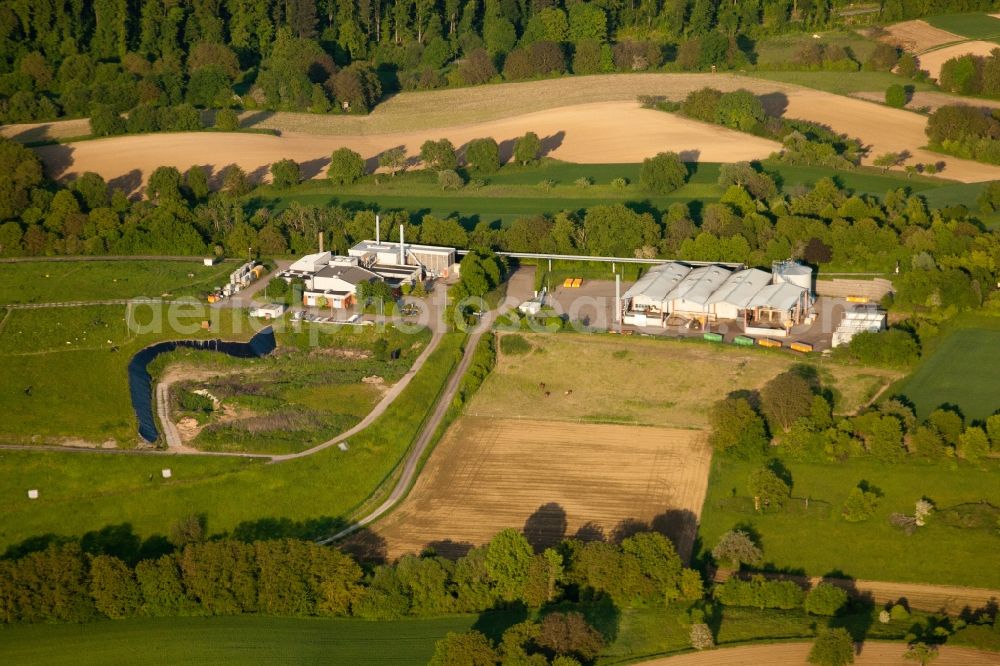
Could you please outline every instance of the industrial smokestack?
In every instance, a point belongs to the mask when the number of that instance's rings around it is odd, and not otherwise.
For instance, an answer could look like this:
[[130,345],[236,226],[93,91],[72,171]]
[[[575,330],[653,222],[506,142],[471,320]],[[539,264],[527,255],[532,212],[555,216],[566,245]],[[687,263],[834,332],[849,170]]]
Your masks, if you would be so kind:
[[321,230],[321,232],[318,232],[318,237],[319,253],[323,253],[324,251],[324,234]]
[[404,225],[400,223],[399,231],[400,230],[399,258],[399,265],[406,265],[405,259],[404,242]]
[[615,272],[615,322],[619,324],[619,329],[620,331],[621,315],[622,311],[620,287],[621,285],[621,275]]
[[380,244],[380,216],[376,213],[375,220],[375,238],[376,244]]

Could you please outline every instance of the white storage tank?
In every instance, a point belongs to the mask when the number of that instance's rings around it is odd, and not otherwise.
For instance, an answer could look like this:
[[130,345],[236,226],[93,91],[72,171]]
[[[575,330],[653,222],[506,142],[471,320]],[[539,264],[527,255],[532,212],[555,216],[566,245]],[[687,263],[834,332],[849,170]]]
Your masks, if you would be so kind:
[[772,284],[778,284],[786,282],[804,289],[811,293],[812,291],[812,270],[810,267],[803,265],[791,260],[784,260],[786,261],[774,262],[772,272]]

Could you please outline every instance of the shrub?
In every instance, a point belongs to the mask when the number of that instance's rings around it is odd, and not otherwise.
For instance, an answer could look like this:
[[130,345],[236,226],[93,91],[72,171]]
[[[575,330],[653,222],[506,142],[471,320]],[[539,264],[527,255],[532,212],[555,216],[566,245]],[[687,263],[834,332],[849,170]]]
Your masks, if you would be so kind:
[[270,167],[270,172],[272,176],[272,184],[279,189],[286,189],[300,183],[301,179],[300,167],[294,160],[288,159],[284,159],[274,163]]
[[214,124],[215,128],[222,131],[235,131],[239,130],[240,126],[238,115],[234,109],[221,109],[216,112]]
[[654,157],[644,160],[640,174],[640,182],[644,188],[659,194],[665,194],[675,191],[685,184],[688,177],[687,167],[676,152],[661,152]]
[[518,139],[515,145],[514,154],[514,159],[521,164],[529,164],[535,162],[538,158],[542,148],[541,142],[537,134],[533,132],[527,132],[524,136]]
[[755,565],[762,560],[762,552],[747,532],[740,530],[730,530],[722,535],[712,551],[713,558],[719,563],[728,562],[738,569],[742,564]]
[[523,355],[528,353],[534,348],[526,338],[518,334],[506,334],[500,340],[500,346],[502,353],[509,355]]
[[908,100],[905,88],[899,84],[893,84],[888,87],[885,94],[885,101],[888,106],[895,108],[900,108],[904,107]]
[[785,480],[781,478],[769,467],[765,466],[754,470],[749,477],[748,488],[754,499],[755,508],[759,511],[764,509],[773,507],[778,508],[782,507],[790,495],[790,486]]
[[206,396],[182,388],[177,395],[178,404],[183,411],[208,413],[212,412],[214,408],[214,404],[212,400]]
[[873,517],[879,499],[876,493],[865,490],[859,486],[852,489],[843,507],[842,512],[843,518],[849,522],[859,522],[867,520]]
[[804,594],[802,589],[795,583],[791,581],[769,580],[759,575],[747,580],[736,578],[731,578],[721,585],[716,586],[714,590],[714,597],[723,604],[731,606],[754,607],[761,609],[774,608],[787,610],[802,607]]
[[715,450],[744,459],[759,458],[764,454],[768,445],[768,441],[763,420],[744,398],[728,398],[715,404],[711,410],[709,416],[711,431],[709,442]]
[[345,147],[335,150],[332,154],[327,173],[328,178],[335,184],[345,185],[354,183],[365,175],[365,162],[360,154]]
[[808,657],[809,663],[819,666],[843,666],[854,662],[854,643],[848,631],[843,628],[823,630],[816,639]]
[[833,616],[843,607],[847,600],[847,594],[845,590],[828,583],[820,583],[809,591],[805,599],[804,607],[807,612],[814,615]]
[[703,623],[696,623],[691,625],[690,634],[690,642],[692,647],[698,650],[702,650],[714,647],[715,645],[711,630],[707,624]]
[[482,173],[495,173],[500,167],[499,147],[496,141],[492,138],[482,138],[471,141],[468,146],[466,152],[466,161],[476,170]]
[[444,190],[457,190],[462,188],[465,184],[465,182],[461,175],[454,170],[447,169],[439,172],[437,178],[439,186]]
[[890,617],[892,621],[904,622],[910,620],[910,613],[904,605],[900,604],[894,604],[890,610]]

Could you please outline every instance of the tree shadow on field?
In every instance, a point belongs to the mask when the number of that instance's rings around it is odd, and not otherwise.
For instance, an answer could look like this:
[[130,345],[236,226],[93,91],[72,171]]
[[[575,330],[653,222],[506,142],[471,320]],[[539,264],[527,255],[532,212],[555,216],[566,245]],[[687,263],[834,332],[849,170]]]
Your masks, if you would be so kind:
[[142,172],[136,168],[127,173],[109,180],[108,185],[109,191],[117,189],[122,191],[128,198],[132,199],[142,195]]
[[566,135],[565,131],[561,130],[554,134],[541,139],[541,148],[539,157],[543,157],[547,156],[561,146]]
[[592,521],[585,523],[578,528],[572,538],[585,543],[592,542],[605,542],[607,539],[603,527]]
[[518,139],[507,139],[498,143],[499,160],[502,166],[512,160],[514,153],[514,149]]
[[388,553],[386,541],[382,536],[366,528],[361,528],[337,544],[339,550],[352,557],[362,565],[372,566],[388,563]]
[[347,523],[339,518],[323,517],[301,521],[295,521],[291,519],[282,517],[268,517],[255,520],[242,522],[237,525],[228,536],[247,543],[288,538],[292,539],[313,540],[334,534],[347,527]]
[[250,128],[255,126],[260,123],[273,117],[275,112],[263,110],[243,115],[240,118],[240,126],[244,128]]
[[564,509],[558,503],[550,502],[539,507],[526,521],[522,530],[526,538],[536,553],[541,553],[547,548],[554,547],[564,539],[567,527],[567,515]]
[[766,115],[774,117],[783,117],[787,110],[789,101],[787,95],[781,92],[773,92],[758,96],[764,107]]
[[67,171],[73,164],[73,155],[75,148],[71,146],[62,144],[57,144],[41,147],[37,152],[43,163],[45,175],[55,181],[65,175]]
[[[682,162],[689,164],[698,162],[701,152],[699,149],[689,149],[680,151],[679,155]],[[688,166],[689,176],[694,172],[692,168]]]
[[318,159],[309,160],[299,163],[300,173],[303,180],[308,180],[316,177],[328,167],[330,162],[330,158],[316,158]]
[[463,541],[454,541],[450,539],[429,542],[425,547],[422,554],[427,555],[435,555],[454,561],[467,555],[474,547],[472,543]]

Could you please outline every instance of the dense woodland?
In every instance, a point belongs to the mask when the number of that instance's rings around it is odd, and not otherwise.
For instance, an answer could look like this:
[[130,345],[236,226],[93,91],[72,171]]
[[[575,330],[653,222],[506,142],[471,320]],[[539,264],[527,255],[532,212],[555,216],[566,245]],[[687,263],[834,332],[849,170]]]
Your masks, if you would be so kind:
[[[0,5],[0,122],[18,122],[187,104],[210,108],[230,107],[365,112],[387,91],[483,83],[503,76],[512,79],[562,74],[673,68],[743,67],[754,63],[754,41],[764,36],[862,22],[884,23],[931,14],[996,8],[994,0],[882,0],[880,12],[840,15],[847,0],[666,0],[566,2],[555,0],[161,0],[11,0]],[[819,54],[818,67],[825,61],[857,67],[842,49],[834,54]]]

